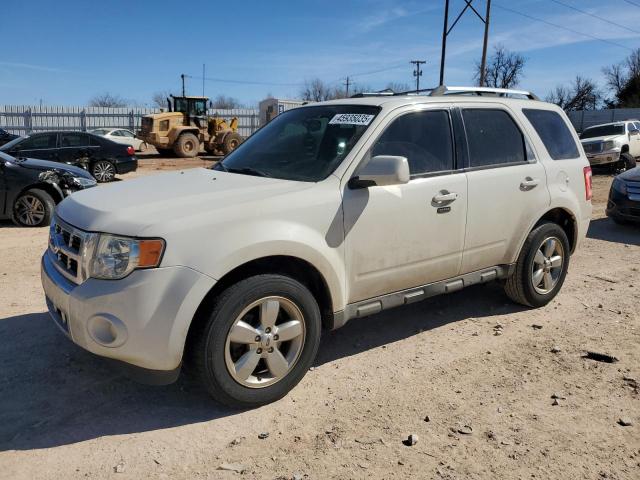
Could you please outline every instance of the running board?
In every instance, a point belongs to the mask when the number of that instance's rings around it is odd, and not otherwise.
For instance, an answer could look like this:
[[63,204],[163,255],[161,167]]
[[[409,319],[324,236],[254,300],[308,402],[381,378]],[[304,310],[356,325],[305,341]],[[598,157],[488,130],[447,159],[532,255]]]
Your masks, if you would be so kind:
[[453,278],[380,296],[350,304],[342,311],[334,313],[332,329],[336,329],[345,325],[349,320],[375,314],[388,309],[420,301],[438,295],[458,291],[466,287],[509,277],[515,268],[515,264],[502,265],[480,270]]

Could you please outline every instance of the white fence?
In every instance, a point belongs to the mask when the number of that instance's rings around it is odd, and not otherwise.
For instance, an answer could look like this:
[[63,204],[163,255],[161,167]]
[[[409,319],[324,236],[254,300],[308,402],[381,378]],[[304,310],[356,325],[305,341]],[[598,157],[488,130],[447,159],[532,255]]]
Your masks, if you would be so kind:
[[576,130],[580,132],[589,127],[595,125],[631,119],[640,119],[640,109],[636,108],[631,108],[627,109],[616,109],[594,110],[588,110],[574,111],[566,112]]
[[[28,134],[33,132],[55,130],[76,130],[85,131],[100,127],[113,128],[127,128],[134,131],[140,127],[141,118],[145,115],[159,112],[159,109],[145,108],[117,108],[95,107],[53,106],[0,105],[0,127],[16,134]],[[259,128],[259,112],[255,109],[230,109],[228,110],[209,110],[208,114],[229,119],[237,116],[239,123],[239,133],[246,138]]]

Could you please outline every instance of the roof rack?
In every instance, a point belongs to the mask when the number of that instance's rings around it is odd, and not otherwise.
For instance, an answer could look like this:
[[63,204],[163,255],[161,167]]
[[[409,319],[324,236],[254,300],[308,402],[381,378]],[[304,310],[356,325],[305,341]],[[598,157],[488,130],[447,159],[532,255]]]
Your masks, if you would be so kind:
[[493,96],[504,97],[523,96],[531,100],[540,100],[533,92],[522,90],[483,87],[450,87],[442,85],[431,90],[430,96],[457,95],[464,95],[468,94],[480,96]]
[[383,96],[381,97],[392,96],[397,95],[397,94],[391,91],[380,91],[376,92],[360,92],[350,96],[350,98],[357,98],[372,97]]

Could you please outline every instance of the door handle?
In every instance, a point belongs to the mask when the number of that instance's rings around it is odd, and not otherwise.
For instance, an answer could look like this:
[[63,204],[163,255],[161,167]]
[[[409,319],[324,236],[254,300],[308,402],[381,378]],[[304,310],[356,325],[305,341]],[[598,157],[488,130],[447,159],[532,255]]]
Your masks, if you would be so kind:
[[535,179],[531,177],[526,177],[520,184],[520,189],[524,191],[527,191],[532,189],[536,187],[540,183],[540,179]]
[[441,206],[446,203],[451,203],[458,198],[458,194],[455,192],[450,192],[446,190],[442,190],[432,198],[432,205],[437,206]]

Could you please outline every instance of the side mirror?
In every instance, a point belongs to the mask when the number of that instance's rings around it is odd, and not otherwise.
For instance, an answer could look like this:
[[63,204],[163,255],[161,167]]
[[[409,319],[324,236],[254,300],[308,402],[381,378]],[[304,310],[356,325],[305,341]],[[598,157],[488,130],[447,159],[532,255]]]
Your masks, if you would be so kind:
[[398,156],[380,155],[372,158],[349,182],[350,188],[366,188],[374,186],[389,186],[409,183],[410,178],[410,174],[407,157]]

